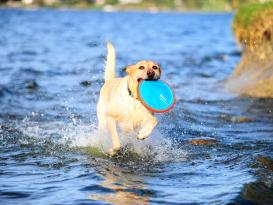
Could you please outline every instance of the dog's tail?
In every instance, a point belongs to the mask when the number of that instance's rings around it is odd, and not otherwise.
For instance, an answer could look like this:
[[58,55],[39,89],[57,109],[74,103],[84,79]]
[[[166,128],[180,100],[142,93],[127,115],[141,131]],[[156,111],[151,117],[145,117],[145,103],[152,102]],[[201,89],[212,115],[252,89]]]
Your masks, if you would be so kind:
[[106,82],[114,78],[115,78],[115,61],[116,57],[114,45],[113,47],[112,43],[108,42],[107,45],[107,58],[105,64],[105,73],[104,77],[105,81]]

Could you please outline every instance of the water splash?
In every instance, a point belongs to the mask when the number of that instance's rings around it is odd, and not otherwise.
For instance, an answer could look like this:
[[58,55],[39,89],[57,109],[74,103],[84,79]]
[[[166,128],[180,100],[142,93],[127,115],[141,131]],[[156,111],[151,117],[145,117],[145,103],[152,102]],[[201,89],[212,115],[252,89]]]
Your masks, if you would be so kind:
[[[32,118],[27,117],[18,125],[18,129],[26,135],[38,138],[53,138],[55,142],[70,146],[72,148],[78,148],[91,147],[98,148],[101,152],[106,154],[112,145],[110,135],[106,132],[102,133],[98,132],[97,127],[95,123],[87,123],[75,118],[72,116],[70,122],[66,123],[62,121],[48,122],[44,123],[30,120]],[[143,158],[150,159],[157,163],[168,162],[177,162],[186,160],[186,152],[172,140],[164,136],[157,130],[154,131],[145,141],[141,141],[136,138],[137,134],[136,132],[128,134],[120,134],[121,143],[125,150],[136,154]]]

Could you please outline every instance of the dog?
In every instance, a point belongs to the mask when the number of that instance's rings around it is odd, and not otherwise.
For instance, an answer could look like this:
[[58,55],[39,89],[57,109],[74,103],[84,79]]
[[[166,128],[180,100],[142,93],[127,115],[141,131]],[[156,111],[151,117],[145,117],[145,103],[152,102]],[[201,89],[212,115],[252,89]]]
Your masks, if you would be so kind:
[[105,82],[100,91],[99,98],[97,105],[98,129],[102,131],[108,130],[112,141],[112,147],[109,151],[109,155],[112,156],[118,153],[121,147],[120,140],[117,129],[117,124],[123,133],[128,133],[137,129],[139,129],[137,139],[144,140],[150,135],[158,123],[152,112],[147,109],[138,99],[137,90],[138,85],[141,80],[158,80],[161,76],[161,69],[158,64],[152,61],[144,60],[132,65],[127,66],[125,70],[127,74],[125,77],[115,77],[115,64],[116,58],[115,49],[111,43],[107,43],[107,57],[105,65],[105,69],[104,78]]

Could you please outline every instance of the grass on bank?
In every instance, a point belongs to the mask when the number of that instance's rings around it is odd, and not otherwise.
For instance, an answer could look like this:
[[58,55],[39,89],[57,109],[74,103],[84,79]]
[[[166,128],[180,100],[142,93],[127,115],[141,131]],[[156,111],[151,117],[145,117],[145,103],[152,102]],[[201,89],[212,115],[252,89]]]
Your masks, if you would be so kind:
[[236,15],[234,21],[235,24],[244,28],[247,28],[255,19],[260,17],[260,16],[264,15],[269,11],[273,10],[273,2],[267,2],[262,4],[260,3],[247,4],[242,6],[241,6]]
[[239,42],[249,46],[249,48],[254,49],[257,45],[261,45],[265,43],[269,43],[273,41],[272,35],[273,37],[273,1],[263,3],[258,3],[248,4],[241,7],[238,11],[234,19],[233,24],[233,28],[236,38]]

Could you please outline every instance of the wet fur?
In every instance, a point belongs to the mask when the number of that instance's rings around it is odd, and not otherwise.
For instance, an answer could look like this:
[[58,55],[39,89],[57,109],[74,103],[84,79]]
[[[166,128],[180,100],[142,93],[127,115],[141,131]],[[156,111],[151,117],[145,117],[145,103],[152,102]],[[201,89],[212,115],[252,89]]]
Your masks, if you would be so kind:
[[[109,150],[109,154],[112,155],[116,154],[121,148],[120,139],[117,130],[117,124],[118,124],[122,132],[130,132],[139,128],[137,139],[143,140],[149,136],[157,124],[157,121],[153,114],[143,106],[137,98],[137,88],[139,80],[148,79],[156,80],[160,78],[161,72],[160,67],[155,63],[151,61],[141,61],[136,64],[128,66],[126,69],[128,75],[122,78],[115,78],[115,50],[112,44],[108,42],[107,47],[108,50],[105,68],[105,82],[100,91],[100,94],[97,106],[97,115],[99,123],[99,130],[102,131],[108,130],[112,140],[112,149]],[[129,93],[128,88],[131,90],[131,96]]]

